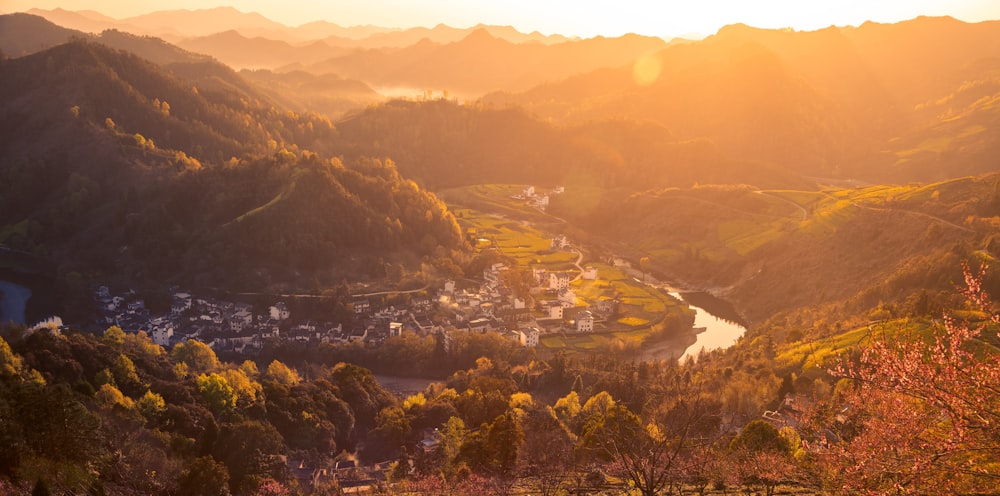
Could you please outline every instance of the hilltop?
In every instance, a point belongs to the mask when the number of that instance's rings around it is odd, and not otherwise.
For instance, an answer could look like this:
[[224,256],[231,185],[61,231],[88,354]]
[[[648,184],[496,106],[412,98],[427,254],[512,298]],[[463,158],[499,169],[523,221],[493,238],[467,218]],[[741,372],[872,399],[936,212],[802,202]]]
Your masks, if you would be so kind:
[[59,273],[82,271],[162,283],[172,280],[249,287],[281,283],[301,284],[327,272],[330,281],[340,281],[345,271],[361,278],[378,257],[395,258],[403,253],[423,254],[435,248],[460,249],[462,242],[452,216],[437,198],[401,177],[389,160],[360,158],[346,162],[328,158],[334,130],[328,119],[281,110],[229,69],[214,63],[175,65],[173,73],[135,56],[79,40],[29,56],[3,61],[0,89],[6,97],[0,111],[7,126],[0,142],[0,159],[4,180],[2,231],[4,245],[60,261]]

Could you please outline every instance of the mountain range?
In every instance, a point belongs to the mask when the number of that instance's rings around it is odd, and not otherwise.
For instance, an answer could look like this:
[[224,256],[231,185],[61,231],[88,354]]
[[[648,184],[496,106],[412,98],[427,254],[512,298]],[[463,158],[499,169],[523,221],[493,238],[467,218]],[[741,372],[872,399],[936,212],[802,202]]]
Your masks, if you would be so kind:
[[[606,190],[605,202],[639,192],[711,184],[746,184],[769,189],[817,189],[819,184],[930,181],[995,171],[1000,145],[1000,23],[969,24],[947,18],[920,18],[892,25],[868,23],[858,27],[796,32],[733,25],[702,41],[671,43],[637,36],[516,43],[483,26],[456,39],[423,39],[409,46],[390,48],[334,47],[327,36],[304,44],[261,35],[276,25],[257,16],[219,8],[203,14],[224,32],[175,43],[110,29],[94,35],[65,28],[28,13],[0,16],[0,49],[7,57],[2,112],[9,125],[0,149],[10,178],[33,196],[48,197],[39,172],[77,178],[72,185],[55,185],[56,197],[83,198],[61,188],[109,190],[122,191],[136,181],[145,188],[166,177],[212,176],[210,181],[250,181],[236,172],[194,173],[242,163],[261,165],[277,155],[312,164],[312,154],[345,167],[385,172],[387,184],[410,180],[423,192],[486,182],[572,184]],[[216,228],[259,207],[280,212],[300,183],[257,172],[271,183],[230,206],[215,206],[233,215],[190,230]],[[32,240],[29,221],[45,218],[54,223],[64,211],[34,212],[21,194],[11,194],[5,221],[30,249],[53,242]],[[465,96],[503,89],[460,103],[451,98],[384,101],[375,88],[387,86],[449,89]],[[234,71],[213,56],[198,54],[196,43],[218,44],[249,65],[267,66],[298,59],[285,68]],[[407,239],[434,251],[389,214],[386,233],[371,234],[385,249]],[[63,20],[109,21],[95,13],[52,12]],[[445,226],[435,231],[449,249],[460,246]],[[357,196],[335,173],[333,189]],[[392,35],[373,28],[353,39]],[[139,22],[149,30],[158,16],[147,16]],[[191,14],[173,11],[157,22]],[[357,206],[372,214],[387,207]],[[459,33],[441,26],[427,32]]]

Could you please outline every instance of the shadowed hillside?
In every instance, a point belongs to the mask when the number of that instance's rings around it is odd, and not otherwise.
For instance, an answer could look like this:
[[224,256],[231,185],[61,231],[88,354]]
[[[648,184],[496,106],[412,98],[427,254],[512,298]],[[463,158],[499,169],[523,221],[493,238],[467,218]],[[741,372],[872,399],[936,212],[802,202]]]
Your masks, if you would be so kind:
[[98,271],[142,281],[170,281],[250,287],[281,283],[298,284],[345,272],[366,278],[376,256],[399,257],[462,247],[453,216],[439,200],[399,176],[391,162],[358,157],[346,163],[317,156],[336,134],[328,120],[311,114],[300,116],[270,105],[227,67],[216,65],[175,66],[175,76],[140,58],[93,43],[73,42],[27,57],[3,61],[0,91],[5,95],[0,111],[5,124],[0,142],[3,184],[0,240],[5,246],[60,260],[62,271],[78,270]]

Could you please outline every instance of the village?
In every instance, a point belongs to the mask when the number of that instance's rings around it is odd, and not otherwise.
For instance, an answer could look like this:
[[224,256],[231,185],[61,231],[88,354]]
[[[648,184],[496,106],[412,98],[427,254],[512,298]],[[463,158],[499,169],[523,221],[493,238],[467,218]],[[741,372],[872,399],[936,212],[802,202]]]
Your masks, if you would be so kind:
[[[526,347],[537,347],[543,335],[557,333],[590,333],[604,329],[604,323],[618,313],[618,300],[606,299],[587,305],[578,299],[570,283],[575,280],[598,280],[598,268],[588,265],[572,271],[551,271],[543,267],[530,268],[530,288],[519,296],[510,283],[512,273],[525,270],[510,267],[503,263],[493,263],[479,277],[440,281],[437,287],[414,293],[402,303],[377,295],[353,295],[348,302],[329,297],[330,312],[296,316],[282,298],[265,305],[210,297],[179,289],[171,291],[169,311],[153,312],[136,290],[114,292],[105,285],[97,288],[93,297],[101,309],[96,329],[115,325],[127,332],[145,332],[156,344],[169,348],[186,340],[195,339],[207,344],[214,350],[251,357],[260,352],[269,342],[288,341],[313,344],[362,342],[367,346],[377,346],[389,338],[411,331],[419,335],[442,334],[446,350],[455,332],[480,333],[495,332]],[[551,238],[551,249],[579,253],[563,234]],[[332,307],[341,302],[350,310],[351,318],[336,321]],[[523,198],[535,205],[538,201],[532,187],[527,187]]]
[[[599,333],[608,319],[613,319],[618,311],[618,300],[602,300],[592,305],[581,305],[569,283],[577,279],[598,280],[597,267],[587,265],[576,271],[552,271],[539,267],[530,269],[530,288],[527,295],[519,296],[509,283],[516,269],[501,263],[493,263],[477,279],[445,280],[435,289],[414,293],[403,307],[385,303],[382,295],[354,295],[346,305],[354,317],[347,322],[335,322],[293,314],[284,300],[266,306],[202,296],[179,289],[171,292],[169,312],[152,313],[136,290],[113,293],[108,286],[97,287],[94,297],[102,312],[97,327],[116,326],[130,333],[145,332],[153,342],[166,348],[191,339],[203,342],[217,352],[253,357],[270,344],[284,340],[310,344],[359,342],[374,347],[395,336],[409,331],[419,335],[440,334],[447,350],[455,333],[497,333],[526,347],[537,347],[543,334]],[[328,466],[319,467],[298,459],[285,459],[290,474],[305,488],[334,483],[345,493],[368,493],[380,483],[385,483],[393,465],[389,461],[361,467],[354,459],[337,460]],[[427,429],[413,450],[417,456],[433,454],[441,440],[437,429]],[[563,235],[551,238],[551,249],[578,252]],[[331,297],[330,306],[337,302]]]

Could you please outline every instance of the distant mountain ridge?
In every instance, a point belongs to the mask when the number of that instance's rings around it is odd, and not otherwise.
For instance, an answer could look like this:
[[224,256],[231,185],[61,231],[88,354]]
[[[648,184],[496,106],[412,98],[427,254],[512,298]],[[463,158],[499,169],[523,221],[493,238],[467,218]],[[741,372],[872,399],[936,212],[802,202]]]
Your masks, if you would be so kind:
[[[612,117],[659,122],[683,139],[707,138],[718,144],[728,155],[774,163],[806,175],[832,177],[860,177],[870,181],[939,180],[954,176],[940,161],[945,160],[969,174],[996,170],[995,162],[985,158],[983,150],[997,150],[1000,133],[994,117],[996,92],[987,92],[1000,69],[1000,22],[966,23],[949,18],[919,18],[894,24],[867,23],[857,28],[830,28],[809,32],[761,29],[740,25],[728,26],[702,41],[670,46],[659,52],[655,59],[660,72],[651,84],[638,83],[631,67],[609,68],[544,84],[521,93],[496,93],[482,98],[485,105],[517,105],[557,122],[571,123]],[[968,127],[948,124],[954,115],[970,113],[940,103],[974,85],[984,99]]]
[[44,17],[57,24],[82,31],[95,33],[108,29],[116,29],[160,37],[172,42],[184,39],[203,37],[231,30],[250,38],[261,37],[294,44],[324,40],[333,45],[361,48],[405,47],[426,38],[439,43],[458,41],[477,29],[485,29],[495,36],[516,43],[537,43],[548,44],[565,42],[571,39],[561,35],[544,35],[538,32],[522,33],[509,26],[496,26],[478,25],[467,28],[456,28],[441,24],[432,28],[418,27],[405,29],[371,26],[358,26],[346,27],[327,21],[316,21],[291,28],[253,12],[243,12],[231,7],[217,7],[208,9],[186,10],[165,10],[123,19],[116,19],[91,11],[74,12],[61,9],[31,9],[27,13]]

